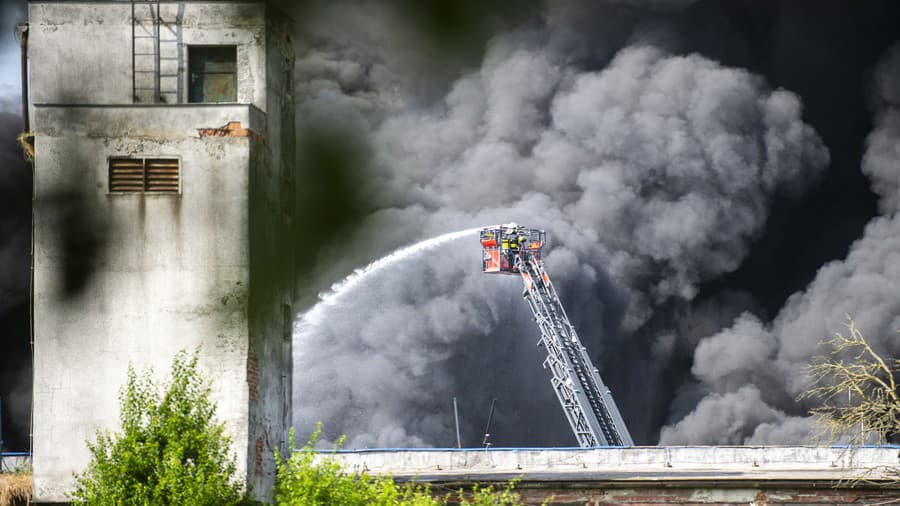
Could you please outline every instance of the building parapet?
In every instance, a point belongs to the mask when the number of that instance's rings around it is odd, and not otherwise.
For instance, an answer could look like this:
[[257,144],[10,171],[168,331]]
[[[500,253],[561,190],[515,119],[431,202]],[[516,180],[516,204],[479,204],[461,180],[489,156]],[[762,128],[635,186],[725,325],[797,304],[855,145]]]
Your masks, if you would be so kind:
[[776,446],[747,447],[743,446],[704,446],[700,447],[648,447],[569,449],[493,449],[356,450],[319,453],[322,457],[334,458],[349,471],[391,475],[396,478],[435,482],[462,481],[499,481],[519,477],[524,481],[657,482],[836,481],[864,477],[869,480],[888,479],[900,466],[900,446],[864,447]]
[[244,134],[231,136],[250,137],[260,141],[266,137],[266,114],[251,104],[188,104],[166,105],[96,105],[34,104],[35,136],[62,137],[78,136],[87,137],[123,137],[152,139],[158,141],[191,137],[201,137],[203,132],[222,129],[239,124],[235,130]]

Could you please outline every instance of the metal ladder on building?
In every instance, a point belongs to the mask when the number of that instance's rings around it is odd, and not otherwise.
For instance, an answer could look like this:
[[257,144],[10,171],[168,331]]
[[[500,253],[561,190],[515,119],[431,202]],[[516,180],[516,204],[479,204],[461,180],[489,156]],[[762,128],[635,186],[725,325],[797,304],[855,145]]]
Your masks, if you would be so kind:
[[177,5],[178,13],[167,20],[163,15],[159,0],[131,0],[132,38],[133,99],[135,103],[177,103],[181,101],[182,95],[179,77],[182,66],[182,55],[179,49],[181,38],[181,14],[184,4]]

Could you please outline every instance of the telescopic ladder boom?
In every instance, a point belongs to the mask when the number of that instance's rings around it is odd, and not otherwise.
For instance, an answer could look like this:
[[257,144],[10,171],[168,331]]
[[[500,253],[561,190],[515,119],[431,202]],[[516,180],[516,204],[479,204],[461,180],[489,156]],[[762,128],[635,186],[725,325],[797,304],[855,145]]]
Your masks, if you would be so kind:
[[489,272],[521,274],[525,287],[523,295],[531,310],[542,335],[539,345],[543,345],[548,355],[543,364],[551,373],[551,383],[580,447],[613,446],[632,446],[633,441],[609,390],[599,376],[566,313],[543,265],[540,253],[546,238],[544,231],[517,227],[513,224],[483,230],[481,239],[484,250],[483,271]]
[[552,373],[551,382],[580,446],[584,447],[605,446],[632,446],[633,442],[609,390],[600,378],[598,371],[593,365],[573,326],[569,320],[548,275],[539,259],[520,260],[519,270],[525,284],[524,297],[533,313],[541,332],[541,343],[549,354],[542,365]]

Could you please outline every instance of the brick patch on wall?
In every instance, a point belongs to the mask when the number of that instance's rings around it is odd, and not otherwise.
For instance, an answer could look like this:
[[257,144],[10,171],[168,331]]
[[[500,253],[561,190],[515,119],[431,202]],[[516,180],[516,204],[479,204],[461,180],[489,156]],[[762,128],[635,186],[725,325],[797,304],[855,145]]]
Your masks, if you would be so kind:
[[248,137],[260,143],[265,143],[265,139],[261,136],[248,128],[243,128],[241,121],[230,121],[224,126],[216,128],[199,128],[198,133],[201,138],[208,137]]

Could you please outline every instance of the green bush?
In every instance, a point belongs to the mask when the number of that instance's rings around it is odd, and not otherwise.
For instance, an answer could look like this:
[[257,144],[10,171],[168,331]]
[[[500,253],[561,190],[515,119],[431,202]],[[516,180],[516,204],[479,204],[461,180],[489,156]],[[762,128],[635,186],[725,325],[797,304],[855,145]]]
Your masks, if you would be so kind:
[[98,431],[96,441],[87,443],[93,458],[84,473],[76,476],[76,488],[72,497],[74,504],[107,505],[153,505],[174,504],[197,505],[228,505],[240,503],[243,498],[242,485],[235,479],[236,463],[229,450],[231,441],[224,433],[224,424],[215,420],[216,405],[210,400],[210,385],[197,370],[198,353],[188,354],[182,350],[174,357],[169,383],[159,385],[152,380],[148,371],[139,376],[129,365],[127,386],[119,393],[121,433]]
[[[413,483],[396,484],[390,476],[371,476],[366,473],[358,474],[344,472],[339,463],[316,454],[314,447],[322,433],[320,424],[304,447],[285,459],[276,452],[277,474],[275,489],[276,502],[281,505],[296,506],[327,506],[334,505],[351,506],[364,505],[387,506],[399,505],[420,506],[436,506],[454,503],[482,506],[492,505],[513,506],[522,504],[520,498],[513,490],[516,481],[510,481],[504,489],[497,491],[491,486],[485,487],[474,486],[470,494],[459,489],[453,498],[450,494],[442,498],[435,498],[429,486]],[[294,447],[293,431],[290,436],[290,448]],[[335,447],[340,447],[343,442],[342,438]]]

